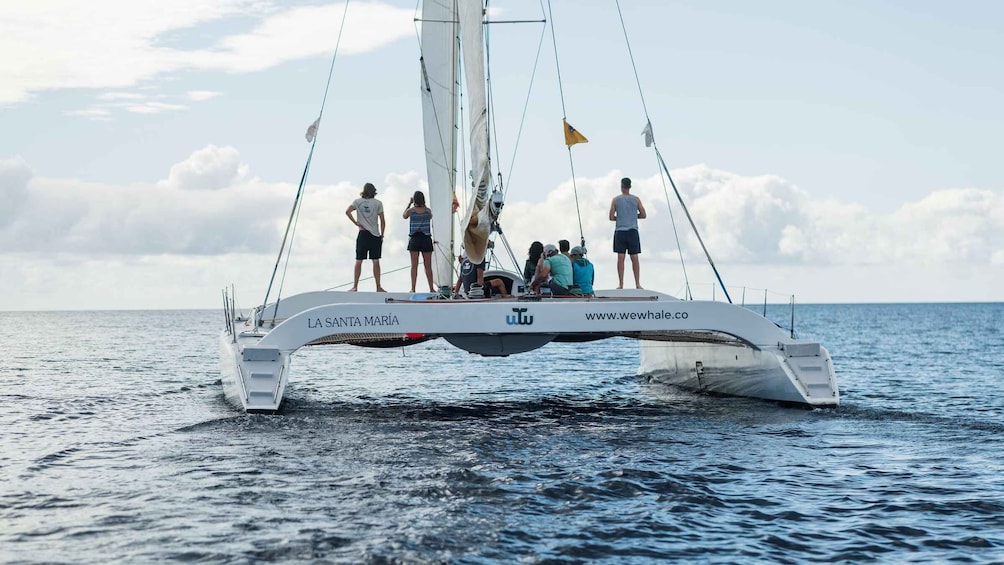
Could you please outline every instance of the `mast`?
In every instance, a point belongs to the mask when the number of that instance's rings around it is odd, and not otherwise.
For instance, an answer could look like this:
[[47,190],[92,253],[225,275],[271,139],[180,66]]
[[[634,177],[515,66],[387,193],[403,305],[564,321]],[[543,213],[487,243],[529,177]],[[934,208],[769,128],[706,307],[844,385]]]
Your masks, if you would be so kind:
[[422,4],[421,61],[421,83],[424,133],[428,186],[428,204],[433,213],[432,236],[434,242],[433,263],[434,282],[437,287],[453,283],[453,264],[455,260],[452,206],[456,184],[457,142],[459,44],[456,0],[425,0]]
[[462,50],[467,96],[466,103],[469,109],[471,164],[471,178],[474,194],[463,215],[460,219],[466,253],[471,261],[476,264],[484,260],[491,226],[488,203],[489,191],[492,181],[487,113],[486,81],[484,59],[483,8],[481,0],[461,0],[458,7]]

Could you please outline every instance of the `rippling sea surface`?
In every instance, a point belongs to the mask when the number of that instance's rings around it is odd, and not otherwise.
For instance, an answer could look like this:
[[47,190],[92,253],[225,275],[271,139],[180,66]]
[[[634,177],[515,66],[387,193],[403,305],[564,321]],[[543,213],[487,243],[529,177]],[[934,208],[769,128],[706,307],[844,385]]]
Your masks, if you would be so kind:
[[[657,385],[637,376],[638,348],[629,340],[550,345],[534,353],[497,360],[471,356],[438,340],[406,349],[310,348],[295,354],[284,412],[277,415],[246,415],[225,404],[219,380],[216,340],[224,315],[214,311],[0,313],[0,562],[244,562],[266,560],[310,562],[777,562],[842,561],[1004,563],[1004,304],[926,304],[922,305],[808,305],[797,308],[797,332],[822,340],[834,358],[842,394],[840,408],[819,410],[784,407],[768,401],[704,396]],[[783,324],[788,313],[779,309],[770,315]]]

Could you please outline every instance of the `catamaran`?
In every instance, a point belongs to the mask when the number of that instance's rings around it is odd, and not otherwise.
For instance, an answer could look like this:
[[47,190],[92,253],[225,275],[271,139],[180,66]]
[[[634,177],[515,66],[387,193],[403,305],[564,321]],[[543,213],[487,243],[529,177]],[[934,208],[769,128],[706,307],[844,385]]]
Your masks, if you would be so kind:
[[[692,227],[728,301],[681,299],[661,292],[638,289],[598,289],[593,296],[554,296],[532,292],[522,273],[500,269],[487,269],[483,278],[503,281],[509,297],[485,299],[448,290],[456,278],[454,242],[460,230],[467,258],[476,265],[494,254],[494,237],[504,241],[500,221],[505,198],[489,154],[489,112],[486,90],[484,26],[489,23],[483,0],[426,0],[422,5],[419,67],[430,209],[433,213],[434,279],[439,293],[315,291],[270,300],[271,290],[297,214],[309,166],[305,169],[264,302],[247,312],[237,310],[233,288],[223,291],[226,326],[220,337],[222,387],[229,402],[250,413],[279,411],[290,376],[292,355],[302,347],[324,345],[379,347],[406,347],[439,338],[462,350],[484,356],[506,356],[535,350],[555,342],[586,342],[617,337],[638,340],[641,362],[638,372],[669,384],[703,392],[751,397],[817,407],[838,405],[839,394],[833,363],[827,350],[817,341],[799,338],[753,310],[733,303],[658,150],[649,120],[643,132]],[[467,88],[463,101],[468,113],[471,194],[463,210],[456,205],[461,83]],[[312,156],[321,117],[308,130]],[[565,131],[569,153],[577,140],[566,120]]]

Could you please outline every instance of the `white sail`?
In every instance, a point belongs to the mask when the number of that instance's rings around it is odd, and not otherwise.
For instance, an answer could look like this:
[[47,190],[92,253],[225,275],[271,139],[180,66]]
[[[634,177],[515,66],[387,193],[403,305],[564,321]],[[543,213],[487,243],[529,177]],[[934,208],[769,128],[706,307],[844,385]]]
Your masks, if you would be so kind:
[[422,5],[421,64],[421,83],[425,147],[428,184],[428,204],[433,214],[433,274],[436,287],[454,283],[453,265],[455,261],[452,205],[454,196],[456,176],[458,93],[457,79],[459,48],[456,0],[425,0]]
[[483,9],[481,0],[460,0],[459,12],[462,50],[467,94],[466,103],[469,109],[470,141],[473,185],[475,192],[461,219],[465,251],[472,262],[479,263],[484,259],[490,228],[490,222],[487,203],[492,174],[489,153],[487,121],[487,104],[484,59]]

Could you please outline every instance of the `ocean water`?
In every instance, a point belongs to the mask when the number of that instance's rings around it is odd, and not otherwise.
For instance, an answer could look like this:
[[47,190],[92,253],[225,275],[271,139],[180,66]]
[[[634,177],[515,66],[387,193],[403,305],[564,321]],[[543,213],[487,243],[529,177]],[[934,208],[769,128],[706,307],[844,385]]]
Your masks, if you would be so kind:
[[[295,355],[285,411],[277,415],[244,415],[225,403],[219,382],[216,337],[224,321],[221,311],[0,313],[0,562],[121,562],[576,563],[800,563],[819,561],[918,563],[1001,563],[1004,551],[1004,304],[923,304],[919,305],[808,305],[797,308],[797,332],[823,340],[834,358],[842,393],[840,408],[820,410],[784,407],[768,401],[704,396],[657,385],[637,376],[637,345],[623,338],[585,345],[555,344],[530,354],[501,359],[481,359],[436,341],[405,349],[311,348]],[[787,326],[787,310],[775,309],[770,315]]]

